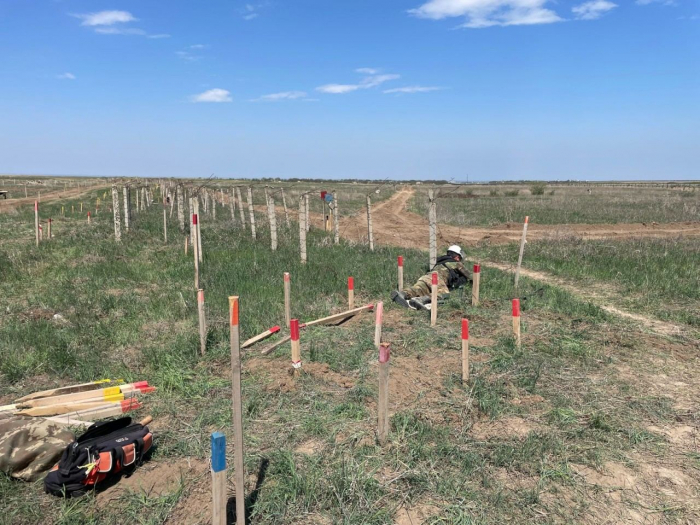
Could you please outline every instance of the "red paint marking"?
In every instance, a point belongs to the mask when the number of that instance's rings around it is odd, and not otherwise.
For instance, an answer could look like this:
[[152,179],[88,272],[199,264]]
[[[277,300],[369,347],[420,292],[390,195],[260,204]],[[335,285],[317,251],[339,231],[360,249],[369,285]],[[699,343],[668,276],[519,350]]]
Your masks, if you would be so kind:
[[204,291],[202,290],[198,290],[198,302],[204,302]]
[[239,322],[239,301],[237,297],[232,301],[230,324],[232,326],[238,326]]
[[148,387],[148,381],[140,381],[132,384],[133,387],[138,389]]
[[437,286],[438,284],[438,274],[437,272],[433,272],[432,275],[432,285]]
[[34,205],[35,211],[38,211],[38,201],[35,201],[35,207]]
[[298,319],[292,319],[290,322],[290,327],[291,337],[292,341],[298,341],[299,339],[299,328],[300,328]]
[[286,272],[284,274],[284,280],[285,282],[289,282],[290,280],[290,274]]
[[379,354],[379,362],[382,363],[386,363],[389,361],[390,357],[390,345],[387,343],[383,343],[380,345]]
[[512,313],[513,317],[519,317],[520,315],[520,303],[519,299],[513,299],[512,304]]
[[354,278],[352,277],[348,277],[348,290],[354,290]]
[[526,225],[529,221],[529,216],[526,216],[525,219],[524,223],[525,222]]
[[192,217],[192,223],[193,225],[197,225],[198,223],[198,218],[197,214],[193,214]]
[[398,265],[399,267],[403,267],[403,256],[398,256]]
[[473,269],[474,273],[480,273],[480,265],[478,264],[474,264]]
[[273,334],[278,332],[279,330],[280,332],[280,326],[274,326],[269,330],[270,334]]
[[464,318],[461,322],[461,327],[462,339],[464,340],[468,340],[469,338],[469,324],[468,319]]

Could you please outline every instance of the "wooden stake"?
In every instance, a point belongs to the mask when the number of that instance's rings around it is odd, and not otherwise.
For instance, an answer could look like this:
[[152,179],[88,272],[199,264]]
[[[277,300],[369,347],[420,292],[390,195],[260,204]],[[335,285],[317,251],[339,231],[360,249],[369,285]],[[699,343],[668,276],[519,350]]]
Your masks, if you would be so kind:
[[91,222],[91,213],[89,210],[87,213],[87,223],[90,224]]
[[289,327],[291,319],[291,290],[290,275],[287,271],[284,274],[284,297],[285,319],[285,326]]
[[299,328],[300,328],[298,319],[291,319],[290,324],[291,350],[291,357],[293,369],[296,376],[302,365],[300,350],[299,333]]
[[245,229],[246,223],[242,197],[241,195],[240,188],[237,187],[235,188],[238,200],[238,204],[241,222],[242,228]]
[[35,201],[35,207],[34,205],[35,211],[35,235],[36,245],[38,248],[40,242],[39,235],[39,218],[38,205],[38,201]]
[[253,204],[252,188],[248,186],[247,193],[247,200],[250,220],[251,226],[251,234],[253,239],[257,239],[256,233],[255,222],[255,218]]
[[305,211],[305,224],[306,232],[310,231],[311,222],[310,224],[310,208],[309,195],[307,192],[305,195],[304,193]]
[[348,277],[348,306],[349,310],[355,309],[354,308],[354,278],[352,277]]
[[376,348],[379,349],[381,341],[382,333],[383,309],[383,302],[379,301],[376,305],[375,314],[375,330],[374,343]]
[[277,242],[277,225],[274,200],[268,193],[267,187],[265,190],[266,194],[267,205],[268,213],[268,217],[270,225],[271,245],[271,250],[276,252],[278,243]]
[[180,232],[184,234],[185,228],[185,220],[184,197],[184,188],[180,185],[176,185],[176,195],[178,210],[178,224]]
[[200,344],[200,351],[201,355],[205,355],[206,347],[207,332],[204,305],[204,289],[197,289],[197,296],[199,320]]
[[226,440],[225,435],[219,432],[211,433],[211,456],[212,490],[213,501],[212,514],[212,525],[226,525],[227,511],[227,490],[226,467]]
[[338,245],[340,236],[339,235],[339,221],[338,204],[337,193],[335,190],[333,193],[333,210],[334,232],[334,244]]
[[231,194],[229,197],[229,204],[232,222],[235,224],[235,190],[233,189],[231,190]]
[[473,273],[472,296],[472,306],[479,306],[480,280],[480,264],[476,263],[473,267]]
[[197,241],[197,255],[200,263],[204,262],[203,261],[202,244],[201,224],[201,220],[199,220],[202,217],[199,213],[199,202],[196,198],[194,202],[195,207],[195,211],[198,216],[198,220],[196,225],[197,233],[196,237]]
[[231,337],[232,399],[232,410],[234,433],[234,480],[236,500],[236,525],[244,525],[246,521],[245,512],[245,481],[242,412],[241,379],[240,339],[239,324],[239,296],[229,296]]
[[437,318],[437,312],[438,292],[437,294],[438,286],[438,272],[432,272],[431,291],[431,327],[436,326]]
[[513,330],[516,346],[520,347],[521,345],[520,315],[520,303],[519,299],[513,299],[512,304]]
[[199,290],[199,262],[197,234],[198,224],[198,216],[196,213],[192,215],[191,232],[193,253],[194,257],[195,277],[195,288]]
[[275,326],[249,339],[240,345],[242,349],[247,348],[260,341],[280,331],[280,326]]
[[463,318],[461,322],[461,333],[462,355],[462,381],[467,383],[469,376],[469,323],[467,318]]
[[435,266],[437,258],[437,247],[436,204],[433,190],[429,190],[428,194],[429,198],[429,245],[430,267],[432,268]]
[[283,205],[285,216],[285,220],[287,228],[291,227],[290,226],[290,221],[289,216],[284,189],[282,188],[281,190]]
[[43,228],[40,224],[39,226],[39,240],[42,241],[43,241]]
[[397,262],[398,266],[398,290],[402,292],[404,285],[403,264],[404,264],[403,256],[398,256]]
[[304,199],[302,195],[299,200],[299,229],[300,251],[300,259],[302,264],[306,264],[307,260],[307,253],[306,236],[307,230],[306,219],[306,215],[304,207]]
[[128,186],[123,186],[123,199],[124,221],[125,231],[129,233],[130,224],[129,188]]
[[378,401],[378,440],[381,445],[385,444],[389,431],[388,408],[389,384],[389,373],[390,343],[382,343],[379,349],[379,378]]
[[185,255],[188,255],[189,235],[188,237],[186,234],[185,238],[184,247]]
[[368,237],[369,247],[371,251],[374,251],[374,246],[373,229],[372,225],[371,206],[371,200],[368,194],[366,198],[367,210],[367,217],[368,233]]
[[164,231],[163,229],[164,235],[164,241],[167,245],[167,204],[164,199],[163,204],[163,217]]
[[518,287],[520,271],[521,266],[523,257],[524,249],[526,241],[526,237],[529,219],[526,215],[523,227],[523,231],[520,246],[518,262],[516,269],[514,285],[516,289]]
[[50,240],[52,237],[52,220],[50,217],[47,222],[47,238]]
[[121,237],[121,228],[120,209],[119,196],[117,186],[113,184],[112,189],[112,194],[113,216],[114,224],[115,240],[120,243]]

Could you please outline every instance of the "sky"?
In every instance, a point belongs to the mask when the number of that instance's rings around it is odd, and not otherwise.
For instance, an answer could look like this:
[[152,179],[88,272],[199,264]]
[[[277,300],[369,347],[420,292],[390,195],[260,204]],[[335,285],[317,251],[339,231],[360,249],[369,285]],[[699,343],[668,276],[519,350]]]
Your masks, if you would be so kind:
[[250,0],[0,0],[0,173],[167,177],[234,177],[422,179],[473,181],[529,179],[699,179],[700,158],[700,3],[696,0]]

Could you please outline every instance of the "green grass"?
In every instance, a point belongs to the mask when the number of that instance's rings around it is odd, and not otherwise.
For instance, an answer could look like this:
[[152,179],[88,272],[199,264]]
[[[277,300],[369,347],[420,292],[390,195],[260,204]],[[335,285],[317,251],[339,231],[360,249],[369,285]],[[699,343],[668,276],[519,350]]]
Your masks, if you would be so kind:
[[[628,328],[602,310],[557,288],[522,278],[523,345],[518,349],[510,333],[510,301],[515,295],[510,275],[485,267],[482,273],[482,307],[472,308],[468,293],[455,293],[440,310],[438,329],[431,329],[424,314],[396,309],[387,297],[396,280],[396,255],[405,255],[406,283],[419,277],[427,255],[417,251],[330,244],[324,232],[310,232],[308,265],[299,264],[297,230],[281,226],[279,251],[271,252],[264,220],[257,243],[230,222],[230,216],[219,209],[217,222],[203,216],[204,261],[202,275],[209,326],[207,355],[199,357],[192,255],[184,256],[181,237],[171,222],[171,242],[165,245],[161,237],[162,215],[158,206],[135,217],[134,226],[119,245],[112,240],[111,216],[100,213],[89,229],[77,216],[58,220],[55,239],[36,248],[31,243],[32,210],[0,216],[0,312],[0,397],[8,400],[46,385],[83,381],[107,376],[149,380],[159,391],[145,399],[147,410],[160,423],[152,463],[156,465],[186,458],[205,466],[201,481],[190,477],[163,495],[126,492],[99,509],[92,496],[64,502],[43,494],[41,483],[22,484],[0,475],[0,523],[161,523],[182,511],[196,513],[195,489],[208,493],[207,463],[210,432],[223,429],[231,438],[228,295],[240,294],[242,335],[245,339],[283,321],[282,272],[292,273],[292,314],[305,321],[345,309],[347,275],[355,276],[357,304],[385,299],[384,340],[392,342],[393,364],[403,359],[430,367],[452,358],[458,364],[459,318],[469,316],[472,329],[472,375],[468,385],[460,382],[458,369],[439,378],[434,371],[423,378],[430,386],[411,386],[416,377],[398,378],[411,371],[392,364],[392,381],[407,381],[415,400],[393,404],[389,441],[381,448],[375,439],[377,390],[372,315],[365,315],[340,327],[318,327],[302,332],[304,366],[326,367],[331,372],[302,374],[293,388],[286,387],[289,347],[285,345],[263,360],[258,354],[261,344],[244,352],[243,399],[247,472],[253,473],[266,463],[266,475],[249,516],[252,524],[302,523],[391,524],[400,507],[432,503],[439,511],[428,523],[541,523],[543,512],[573,523],[583,519],[580,509],[550,502],[559,492],[582,488],[570,469],[571,464],[597,465],[635,455],[668,453],[663,439],[645,429],[650,424],[667,424],[676,418],[672,398],[650,393],[644,385],[619,380],[616,366],[622,363],[644,370],[647,344],[610,340],[610,334]],[[520,435],[505,430],[480,438],[478,431],[513,419],[531,422],[532,428]],[[504,473],[523,482],[512,486],[503,480]],[[45,208],[46,213],[60,213],[60,202]],[[695,517],[690,511],[679,509],[679,519]]]
[[[521,223],[526,215],[533,224],[554,224],[585,223],[589,224],[698,221],[700,217],[700,189],[687,190],[646,187],[630,189],[591,184],[592,193],[588,194],[584,186],[550,186],[543,195],[532,195],[532,189],[524,186],[507,186],[495,188],[487,186],[475,186],[465,190],[440,190],[437,208],[438,222],[462,226],[491,226],[512,222]],[[419,190],[409,204],[409,210],[427,217],[428,209],[427,193]]]
[[[700,326],[700,242],[695,239],[652,239],[610,240],[589,240],[571,239],[534,241],[527,244],[524,262],[526,268],[546,271],[555,275],[571,279],[580,288],[591,288],[591,292],[610,297],[612,301],[633,311],[648,313],[660,319],[682,323],[696,328]],[[493,260],[508,262],[518,260],[518,244],[502,245],[479,248],[480,255]]]

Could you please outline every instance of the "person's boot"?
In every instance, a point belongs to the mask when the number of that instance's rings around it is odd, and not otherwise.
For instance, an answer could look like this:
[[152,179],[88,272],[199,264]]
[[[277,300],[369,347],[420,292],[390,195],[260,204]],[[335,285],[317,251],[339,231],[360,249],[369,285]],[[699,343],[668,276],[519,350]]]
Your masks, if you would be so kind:
[[414,308],[428,311],[430,308],[426,305],[429,305],[431,300],[431,296],[423,296],[414,298],[409,301],[409,305]]
[[404,292],[398,290],[394,290],[391,295],[392,300],[398,304],[406,308],[411,308],[408,300],[407,300]]

